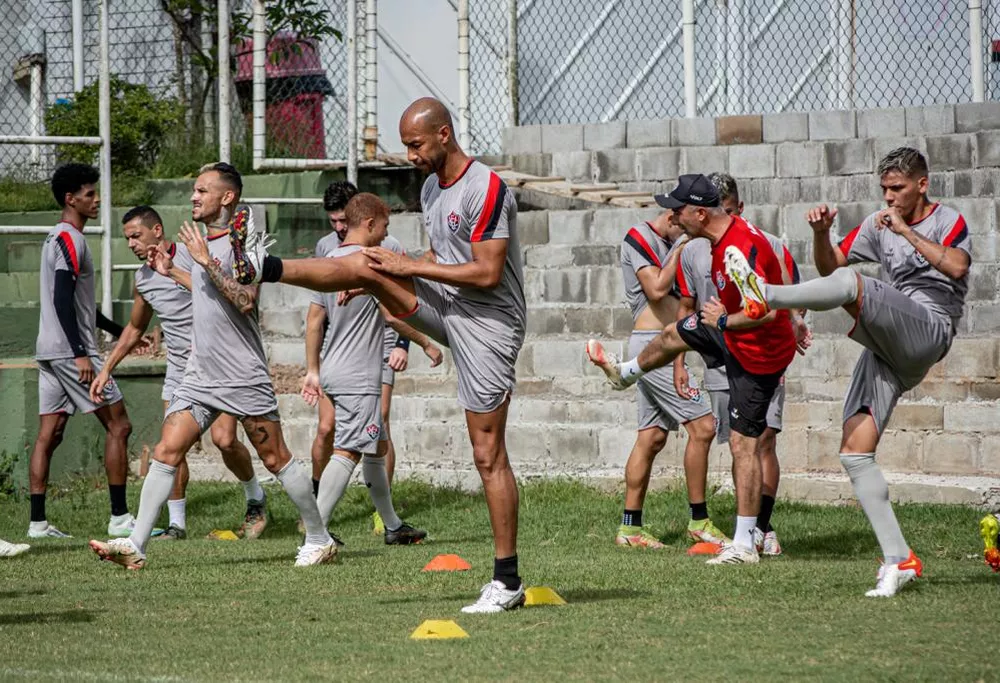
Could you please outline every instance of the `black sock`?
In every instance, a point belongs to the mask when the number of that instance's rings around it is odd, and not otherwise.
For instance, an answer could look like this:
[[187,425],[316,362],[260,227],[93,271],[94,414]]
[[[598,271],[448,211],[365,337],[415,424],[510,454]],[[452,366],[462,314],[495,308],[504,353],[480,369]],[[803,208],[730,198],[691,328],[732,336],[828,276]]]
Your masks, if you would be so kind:
[[634,510],[625,509],[622,518],[622,524],[628,526],[633,526],[642,527],[642,509]]
[[757,518],[757,527],[765,533],[772,531],[770,522],[775,502],[775,497],[764,494],[761,498],[760,512]]
[[283,263],[280,258],[268,255],[264,259],[261,268],[261,282],[278,282],[282,276],[283,270]]
[[314,478],[312,481],[313,491],[314,497],[318,497],[318,493],[320,482],[319,480]]
[[707,502],[704,501],[699,503],[689,503],[689,506],[692,520],[697,521],[708,519],[709,517],[707,509]]
[[30,515],[30,521],[35,522],[41,522],[46,520],[46,496],[45,492],[40,494],[30,494],[30,506],[31,510]]
[[495,558],[494,565],[494,574],[493,579],[502,582],[508,590],[516,590],[521,584],[521,579],[518,575],[518,558],[516,554],[506,558]]
[[120,516],[128,513],[126,494],[126,484],[120,485],[109,485],[109,494],[111,505],[111,514],[114,516]]

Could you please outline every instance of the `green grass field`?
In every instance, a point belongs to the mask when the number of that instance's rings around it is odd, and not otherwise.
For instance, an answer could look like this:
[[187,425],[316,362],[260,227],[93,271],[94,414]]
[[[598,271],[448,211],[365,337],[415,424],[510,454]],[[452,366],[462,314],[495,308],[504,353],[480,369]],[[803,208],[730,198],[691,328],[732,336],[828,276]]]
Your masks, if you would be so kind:
[[[135,574],[98,561],[85,546],[88,537],[102,537],[108,506],[104,490],[80,485],[49,503],[49,519],[76,536],[72,541],[38,543],[27,555],[0,562],[0,680],[375,680],[379,681],[560,680],[1000,680],[1000,667],[995,663],[999,580],[978,558],[977,511],[956,507],[913,505],[898,508],[903,527],[925,564],[925,578],[892,600],[867,600],[862,593],[874,584],[877,548],[860,509],[779,504],[774,519],[787,554],[754,567],[709,567],[685,554],[686,503],[681,491],[651,494],[645,516],[671,546],[661,553],[619,549],[611,543],[620,512],[620,499],[573,483],[535,483],[522,490],[520,552],[522,573],[528,585],[553,586],[569,603],[562,607],[533,607],[495,616],[462,616],[458,609],[473,597],[491,572],[492,552],[483,498],[404,481],[395,494],[407,520],[430,529],[432,540],[421,546],[390,548],[370,533],[370,510],[364,489],[353,486],[337,512],[333,529],[348,543],[338,564],[304,569],[292,567],[297,541],[294,509],[279,489],[270,489],[272,522],[263,539],[255,542],[189,541],[150,546],[147,568]],[[234,527],[242,511],[242,491],[233,485],[195,484],[189,492],[189,534],[200,539],[213,528]],[[414,641],[408,635],[425,619],[453,619],[470,634],[462,640]],[[27,525],[27,503],[0,502],[0,537],[20,541]],[[456,553],[473,563],[472,572],[421,573],[422,566],[438,553]],[[720,495],[709,502],[714,517],[730,530],[734,500]]]

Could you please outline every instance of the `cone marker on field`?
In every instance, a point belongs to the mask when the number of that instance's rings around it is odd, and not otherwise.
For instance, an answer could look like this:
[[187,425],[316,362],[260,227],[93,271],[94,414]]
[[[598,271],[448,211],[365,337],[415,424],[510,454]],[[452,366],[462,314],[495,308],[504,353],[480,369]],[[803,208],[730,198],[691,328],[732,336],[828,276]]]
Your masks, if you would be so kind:
[[721,545],[710,542],[700,542],[693,544],[687,551],[688,556],[702,555],[717,555],[721,549]]
[[541,586],[527,588],[525,592],[525,606],[556,605],[556,606],[568,604],[556,591],[549,587]]
[[235,533],[229,529],[223,530],[215,529],[205,537],[209,540],[234,541],[239,540]]
[[463,571],[471,569],[471,564],[459,556],[454,554],[441,554],[434,557],[423,569],[423,571]]
[[460,627],[457,623],[451,620],[426,620],[411,634],[410,639],[444,639],[465,638],[469,637],[467,632]]

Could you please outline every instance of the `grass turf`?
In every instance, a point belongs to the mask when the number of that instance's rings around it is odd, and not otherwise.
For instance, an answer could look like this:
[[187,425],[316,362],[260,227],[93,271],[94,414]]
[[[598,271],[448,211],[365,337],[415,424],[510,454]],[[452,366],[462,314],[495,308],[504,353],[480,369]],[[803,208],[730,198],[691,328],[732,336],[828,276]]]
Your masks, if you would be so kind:
[[[104,538],[108,506],[105,491],[80,485],[49,502],[49,519],[76,537],[69,541],[37,542],[27,555],[0,561],[0,679],[169,680],[654,680],[784,679],[867,680],[999,680],[1000,668],[992,660],[999,578],[978,559],[977,511],[960,507],[912,505],[898,507],[900,520],[925,564],[925,577],[893,600],[867,600],[862,593],[873,586],[877,546],[860,509],[778,504],[774,519],[787,555],[750,567],[709,567],[685,554],[686,505],[682,491],[651,493],[644,516],[671,546],[660,552],[620,549],[611,544],[621,508],[620,499],[571,482],[532,483],[522,488],[519,554],[526,584],[552,586],[570,603],[563,607],[534,607],[494,616],[460,615],[459,608],[471,600],[491,573],[491,542],[483,497],[402,481],[395,494],[407,521],[429,529],[433,540],[417,547],[386,547],[370,531],[370,509],[364,489],[352,486],[337,512],[333,528],[347,543],[338,564],[304,569],[291,567],[297,543],[294,508],[279,489],[269,488],[271,523],[263,539],[253,542],[188,541],[150,545],[147,568],[135,574],[98,561],[85,546],[88,537]],[[235,528],[242,514],[242,490],[232,485],[198,483],[188,490],[189,539],[201,539],[214,528]],[[408,635],[425,619],[454,619],[471,637],[459,640],[414,642]],[[0,537],[21,541],[27,524],[27,503],[0,502]],[[470,573],[421,573],[422,566],[438,553],[456,553],[473,563]],[[718,496],[709,501],[713,517],[726,530],[734,511],[732,497]],[[130,486],[133,511],[139,486]]]

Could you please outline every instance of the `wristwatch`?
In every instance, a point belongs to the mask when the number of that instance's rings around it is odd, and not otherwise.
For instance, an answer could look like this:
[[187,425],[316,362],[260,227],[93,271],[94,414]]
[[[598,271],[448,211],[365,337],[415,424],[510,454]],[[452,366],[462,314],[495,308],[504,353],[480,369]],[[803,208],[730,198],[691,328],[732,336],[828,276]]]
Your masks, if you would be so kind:
[[728,318],[728,313],[724,313],[717,319],[717,327],[721,333],[725,331]]

